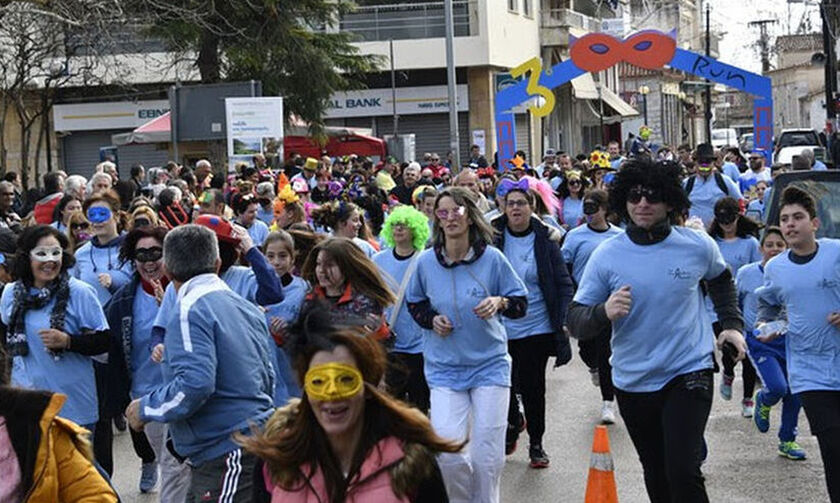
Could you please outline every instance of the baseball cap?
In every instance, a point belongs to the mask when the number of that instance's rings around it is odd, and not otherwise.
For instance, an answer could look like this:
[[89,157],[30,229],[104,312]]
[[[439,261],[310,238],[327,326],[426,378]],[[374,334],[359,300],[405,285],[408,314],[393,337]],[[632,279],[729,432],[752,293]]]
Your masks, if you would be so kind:
[[216,234],[218,240],[229,243],[237,246],[240,242],[239,238],[233,237],[233,226],[225,219],[215,215],[206,214],[202,214],[195,219],[194,223],[208,228]]

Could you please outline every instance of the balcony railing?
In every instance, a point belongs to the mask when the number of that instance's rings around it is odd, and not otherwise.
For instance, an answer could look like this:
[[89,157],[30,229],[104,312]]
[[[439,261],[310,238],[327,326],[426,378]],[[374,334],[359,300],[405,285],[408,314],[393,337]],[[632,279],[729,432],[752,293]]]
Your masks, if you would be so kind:
[[[360,41],[378,41],[445,37],[444,5],[442,1],[421,3],[364,6],[342,16],[338,25],[339,31],[356,34]],[[454,36],[459,37],[474,36],[478,34],[477,11],[477,0],[454,0],[453,6]]]
[[601,30],[601,26],[599,20],[585,15],[570,9],[562,8],[553,8],[551,9],[546,9],[542,11],[541,26],[545,28],[572,27],[581,29],[590,32],[596,32]]

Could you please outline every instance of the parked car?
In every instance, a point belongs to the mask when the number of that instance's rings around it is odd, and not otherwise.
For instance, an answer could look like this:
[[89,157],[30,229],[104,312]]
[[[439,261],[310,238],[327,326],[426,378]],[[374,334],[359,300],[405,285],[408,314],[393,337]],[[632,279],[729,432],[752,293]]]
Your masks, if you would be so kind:
[[787,129],[782,131],[776,142],[776,150],[774,156],[774,163],[783,164],[791,164],[793,156],[801,154],[802,150],[808,148],[812,149],[815,155],[815,159],[825,162],[826,155],[826,151],[825,147],[822,143],[817,132],[811,129]]
[[742,135],[739,141],[739,147],[742,152],[747,153],[751,152],[754,148],[754,133],[747,133]]
[[840,238],[840,171],[833,170],[825,171],[813,171],[804,171],[788,172],[778,175],[774,180],[768,208],[765,215],[767,225],[778,225],[779,219],[779,203],[783,190],[789,185],[801,187],[813,195],[817,201],[817,215],[820,220],[820,226],[817,232],[817,237]]
[[737,131],[733,128],[723,128],[719,129],[712,129],[711,134],[711,143],[716,148],[720,148],[726,146],[733,146],[737,144],[738,138]]

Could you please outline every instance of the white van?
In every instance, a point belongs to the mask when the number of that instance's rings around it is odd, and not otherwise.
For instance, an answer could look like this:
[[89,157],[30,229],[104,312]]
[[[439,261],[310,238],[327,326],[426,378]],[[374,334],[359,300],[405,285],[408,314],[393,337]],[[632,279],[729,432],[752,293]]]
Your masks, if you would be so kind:
[[716,148],[727,146],[736,146],[738,143],[738,134],[734,128],[723,128],[719,129],[712,129],[711,134],[711,144]]

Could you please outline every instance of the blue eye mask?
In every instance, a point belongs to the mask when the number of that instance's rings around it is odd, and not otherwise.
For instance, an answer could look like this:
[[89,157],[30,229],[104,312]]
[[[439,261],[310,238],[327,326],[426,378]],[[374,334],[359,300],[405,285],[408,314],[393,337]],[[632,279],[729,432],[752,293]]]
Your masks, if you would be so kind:
[[112,218],[112,213],[110,209],[106,207],[98,207],[90,207],[87,212],[87,217],[90,222],[96,224],[103,223],[107,221]]

